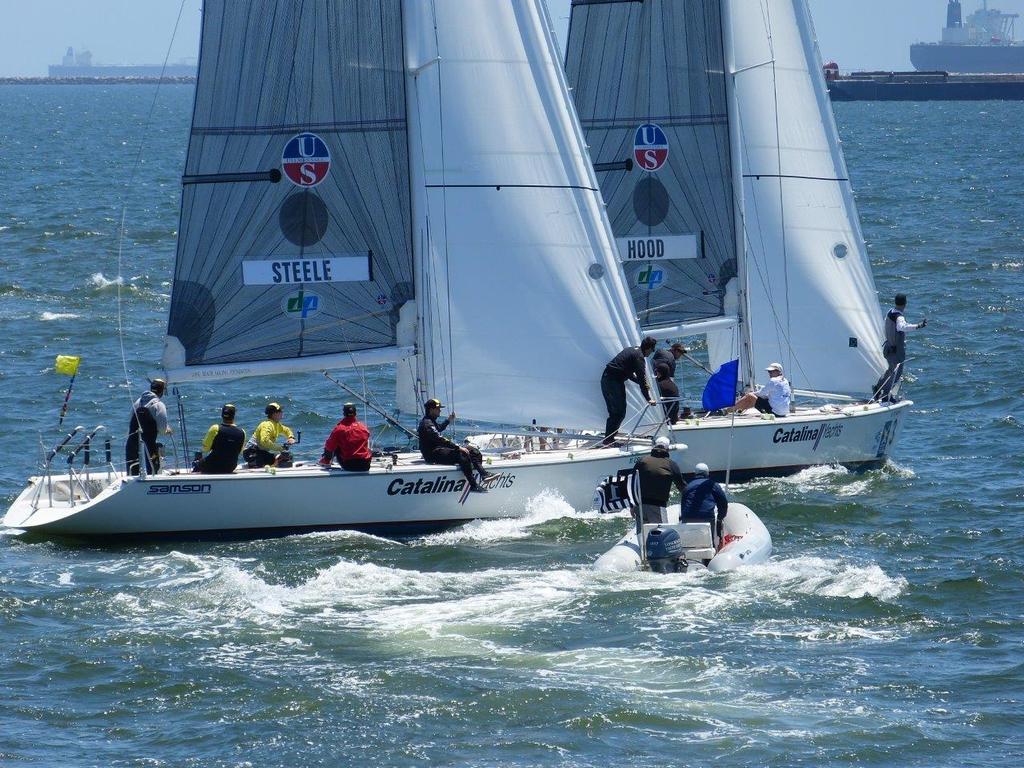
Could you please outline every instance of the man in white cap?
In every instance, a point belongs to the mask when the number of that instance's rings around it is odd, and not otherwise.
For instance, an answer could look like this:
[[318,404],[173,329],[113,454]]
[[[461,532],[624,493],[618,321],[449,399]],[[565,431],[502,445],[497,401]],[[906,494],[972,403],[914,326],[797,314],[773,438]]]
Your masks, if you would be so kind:
[[668,523],[667,506],[673,484],[682,492],[686,486],[678,465],[670,457],[669,448],[670,442],[667,437],[662,436],[657,438],[650,454],[639,461],[636,466],[639,476],[640,491],[642,507],[641,512],[644,523]]
[[695,477],[687,485],[682,495],[680,518],[680,523],[699,522],[708,522],[712,524],[716,542],[721,540],[722,524],[728,512],[728,498],[721,486],[710,478],[709,466],[699,462],[695,467]]
[[782,365],[776,361],[768,365],[766,369],[769,375],[769,381],[755,393],[748,393],[742,396],[733,407],[725,409],[727,412],[738,411],[742,412],[752,407],[765,414],[773,414],[777,417],[784,417],[789,414],[792,395],[792,391],[788,380],[784,377]]

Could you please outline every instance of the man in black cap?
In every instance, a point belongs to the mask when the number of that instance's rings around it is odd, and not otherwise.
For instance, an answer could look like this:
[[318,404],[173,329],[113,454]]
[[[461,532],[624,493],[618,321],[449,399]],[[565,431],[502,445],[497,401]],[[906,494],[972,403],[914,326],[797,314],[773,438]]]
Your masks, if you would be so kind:
[[652,359],[655,377],[667,420],[672,424],[676,424],[679,419],[679,390],[675,381],[676,363],[686,352],[685,348],[680,342],[674,342],[669,349],[660,349],[655,352]]
[[670,442],[667,437],[661,436],[657,438],[650,454],[636,463],[636,468],[639,478],[643,520],[645,524],[668,524],[667,505],[673,485],[682,493],[686,486],[679,467],[676,462],[671,459],[669,450]]
[[488,492],[475,478],[473,473],[474,467],[484,481],[493,476],[483,468],[483,460],[480,451],[472,446],[462,447],[440,435],[455,419],[454,411],[441,424],[437,421],[444,407],[439,400],[431,398],[425,404],[425,414],[418,427],[419,444],[422,456],[427,463],[454,465],[459,466],[467,481],[472,492],[483,493]]
[[907,296],[901,293],[895,296],[894,306],[886,315],[884,324],[885,334],[883,353],[888,365],[887,369],[875,385],[873,391],[873,400],[896,402],[898,398],[893,399],[892,392],[902,375],[906,358],[905,337],[907,331],[915,330],[926,327],[927,321],[925,317],[917,324],[908,323],[903,315],[907,304]]
[[359,421],[355,403],[345,403],[343,407],[343,419],[338,422],[325,442],[323,453],[319,462],[321,466],[329,467],[335,458],[346,471],[369,471],[372,464],[372,453],[369,447],[370,434],[367,426]]
[[206,454],[196,465],[196,472],[207,474],[226,474],[234,472],[246,440],[246,432],[234,424],[237,408],[231,403],[223,405],[221,413],[222,420],[220,424],[211,425],[203,441],[202,447]]
[[140,439],[144,448],[147,474],[157,474],[161,465],[157,440],[158,436],[164,434],[172,434],[168,423],[166,407],[160,399],[165,391],[166,384],[163,379],[156,378],[151,381],[149,387],[133,404],[129,428],[129,433],[125,447],[127,471],[129,475],[140,475],[139,447]]
[[640,347],[626,347],[607,364],[601,377],[601,388],[608,412],[605,437],[602,445],[611,445],[614,441],[614,437],[625,417],[627,408],[625,384],[627,380],[633,381],[639,385],[644,396],[650,405],[656,405],[650,390],[647,375],[646,357],[653,353],[657,342],[653,337],[645,337],[642,341]]

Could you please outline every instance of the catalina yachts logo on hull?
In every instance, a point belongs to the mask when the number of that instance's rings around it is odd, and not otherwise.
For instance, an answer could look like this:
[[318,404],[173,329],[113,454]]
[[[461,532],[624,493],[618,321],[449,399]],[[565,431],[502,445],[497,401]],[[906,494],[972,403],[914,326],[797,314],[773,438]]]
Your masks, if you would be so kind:
[[[428,479],[406,480],[400,477],[392,481],[387,487],[388,496],[409,495],[420,495],[444,493],[460,493],[459,503],[464,504],[469,494],[469,486],[463,477],[451,478],[444,474],[435,479]],[[510,473],[502,473],[480,483],[489,490],[511,488],[517,476]]]
[[806,426],[789,428],[778,428],[773,435],[773,444],[815,441],[811,451],[816,451],[822,439],[836,438],[842,434],[843,426],[839,424],[824,424],[817,428]]

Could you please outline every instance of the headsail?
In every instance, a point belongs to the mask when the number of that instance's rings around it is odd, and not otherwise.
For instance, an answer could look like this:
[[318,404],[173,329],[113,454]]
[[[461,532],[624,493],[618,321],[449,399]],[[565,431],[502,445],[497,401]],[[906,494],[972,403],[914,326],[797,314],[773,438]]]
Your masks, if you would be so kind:
[[566,60],[567,73],[612,224],[641,327],[668,335],[685,331],[692,323],[734,314],[737,307],[726,307],[727,286],[737,273],[737,240],[720,1],[635,0],[573,0]]
[[164,363],[171,378],[180,379],[311,369],[396,359],[404,353],[395,347],[399,308],[414,296],[401,0],[205,0],[198,84],[185,174],[180,228]]
[[755,375],[771,360],[782,361],[794,386],[826,392],[866,394],[885,366],[880,350],[881,314],[848,176],[824,82],[810,14],[804,0],[727,0],[735,85],[735,107],[741,146],[742,196],[746,253],[746,285]]
[[409,57],[412,166],[421,305],[422,375],[426,393],[445,399],[461,416],[493,422],[582,428],[603,426],[607,414],[598,384],[604,364],[625,345],[639,342],[632,306],[616,263],[611,233],[568,92],[543,0],[437,0],[406,4]]

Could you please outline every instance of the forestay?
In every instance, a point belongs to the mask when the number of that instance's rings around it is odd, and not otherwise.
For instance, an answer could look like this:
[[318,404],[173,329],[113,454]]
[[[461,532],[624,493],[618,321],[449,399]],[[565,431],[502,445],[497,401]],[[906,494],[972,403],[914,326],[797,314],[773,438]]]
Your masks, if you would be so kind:
[[677,0],[573,0],[565,67],[618,244],[626,278],[643,328],[668,335],[685,331],[684,325],[726,315],[726,287],[737,274],[737,243],[721,9],[718,0],[684,3]]
[[411,151],[419,277],[422,394],[441,397],[462,416],[492,422],[582,428],[602,427],[607,414],[598,384],[604,363],[625,346],[639,341],[631,303],[618,268],[612,237],[568,93],[550,24],[541,0],[438,0],[405,6],[410,76]]
[[740,140],[747,294],[755,375],[774,359],[783,363],[794,386],[837,393],[867,393],[885,366],[880,351],[881,313],[834,120],[823,79],[812,22],[804,0],[727,0],[732,39],[736,118]]
[[199,72],[185,174],[179,240],[164,361],[170,377],[179,379],[325,368],[400,358],[395,329],[401,305],[414,296],[401,0],[205,0]]

